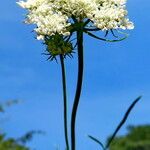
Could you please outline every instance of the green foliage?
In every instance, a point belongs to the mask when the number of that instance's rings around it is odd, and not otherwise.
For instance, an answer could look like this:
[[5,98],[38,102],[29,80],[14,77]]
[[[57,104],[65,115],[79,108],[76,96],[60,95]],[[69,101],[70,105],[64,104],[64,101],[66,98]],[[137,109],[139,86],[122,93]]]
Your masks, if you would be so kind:
[[32,130],[28,132],[24,135],[17,139],[18,142],[24,144],[25,144],[32,140],[35,134],[36,134],[40,135],[38,134],[43,135],[46,133],[40,130]]
[[[6,138],[5,135],[6,134],[0,133],[0,150],[28,150],[30,149],[24,146],[24,145],[19,143],[16,139],[12,138]],[[7,101],[3,103],[0,102],[0,113],[4,113],[6,108],[11,106],[15,104],[17,104],[20,102],[17,100],[11,100]]]
[[16,142],[16,140],[12,138],[5,139],[5,135],[1,134],[3,135],[0,135],[0,150],[28,150],[30,149]]
[[138,127],[130,126],[128,128],[128,134],[125,136],[116,137],[113,142],[110,146],[110,150],[150,150],[150,125],[146,125],[144,126],[136,126]]
[[[27,132],[27,133],[19,138],[15,139],[16,138],[6,138],[5,135],[7,134],[0,133],[0,150],[29,150],[29,148],[25,146],[26,143],[32,140],[33,136],[36,134],[44,134],[44,132],[40,130],[34,130]],[[7,101],[3,103],[0,102],[0,112],[3,116],[3,112],[4,113],[6,108],[11,106],[15,104],[17,104],[21,101],[15,100],[11,100]]]

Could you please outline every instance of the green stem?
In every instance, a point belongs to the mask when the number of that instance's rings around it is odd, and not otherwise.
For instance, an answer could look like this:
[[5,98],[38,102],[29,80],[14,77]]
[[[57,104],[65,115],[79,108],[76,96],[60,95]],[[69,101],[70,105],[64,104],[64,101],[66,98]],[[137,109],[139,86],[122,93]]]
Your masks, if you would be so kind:
[[66,146],[66,150],[69,150],[69,146],[68,135],[67,123],[68,125],[67,116],[67,96],[66,83],[66,79],[65,68],[63,55],[60,55],[61,68],[62,72],[62,78],[63,92],[64,106],[64,126],[65,138]]
[[78,30],[77,33],[77,38],[78,54],[78,78],[76,92],[73,106],[71,120],[71,150],[75,150],[76,148],[76,136],[75,131],[76,117],[79,103],[81,92],[82,87],[83,73],[83,67],[84,69],[83,60],[83,30]]

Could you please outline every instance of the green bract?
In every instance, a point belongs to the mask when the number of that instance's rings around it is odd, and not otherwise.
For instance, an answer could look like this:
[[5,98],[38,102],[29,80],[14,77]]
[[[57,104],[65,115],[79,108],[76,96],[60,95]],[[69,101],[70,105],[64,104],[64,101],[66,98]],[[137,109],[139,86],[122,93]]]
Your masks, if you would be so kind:
[[64,40],[63,36],[58,34],[55,35],[50,37],[45,38],[45,43],[47,47],[47,52],[51,55],[49,56],[53,56],[50,58],[56,57],[58,55],[67,55],[72,53],[73,49],[72,43],[68,41]]

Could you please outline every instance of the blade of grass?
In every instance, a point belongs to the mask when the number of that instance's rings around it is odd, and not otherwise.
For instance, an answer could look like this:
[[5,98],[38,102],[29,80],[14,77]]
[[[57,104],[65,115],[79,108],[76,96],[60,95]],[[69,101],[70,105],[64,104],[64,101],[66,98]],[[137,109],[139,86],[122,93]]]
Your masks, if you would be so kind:
[[143,97],[139,96],[138,98],[133,101],[133,102],[127,110],[123,118],[115,130],[111,137],[108,141],[106,145],[105,149],[108,149],[110,145],[116,136],[116,135],[121,128],[123,126],[127,119],[131,111],[139,100]]
[[101,146],[103,150],[105,150],[105,147],[102,142],[101,142],[96,138],[90,135],[88,135],[89,138],[100,145]]

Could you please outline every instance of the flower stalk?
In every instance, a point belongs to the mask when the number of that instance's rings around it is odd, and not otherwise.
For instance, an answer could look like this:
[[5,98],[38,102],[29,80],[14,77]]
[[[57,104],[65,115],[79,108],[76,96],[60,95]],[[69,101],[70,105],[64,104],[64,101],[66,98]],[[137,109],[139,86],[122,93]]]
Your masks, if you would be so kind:
[[69,147],[68,132],[68,127],[67,112],[67,94],[66,81],[66,77],[65,68],[64,59],[63,55],[60,55],[61,70],[62,74],[62,78],[63,92],[63,99],[64,105],[63,103],[64,107],[63,106],[64,110],[64,130],[65,136],[66,150],[67,150],[71,149]]
[[77,85],[76,92],[74,100],[73,109],[72,107],[71,123],[71,150],[75,150],[76,148],[76,134],[75,132],[76,128],[75,130],[76,124],[76,117],[79,104],[82,87],[83,77],[84,62],[83,57],[83,32],[82,28],[78,30],[77,33],[77,40],[78,56],[78,76]]

